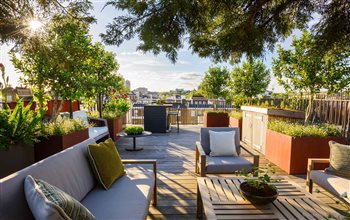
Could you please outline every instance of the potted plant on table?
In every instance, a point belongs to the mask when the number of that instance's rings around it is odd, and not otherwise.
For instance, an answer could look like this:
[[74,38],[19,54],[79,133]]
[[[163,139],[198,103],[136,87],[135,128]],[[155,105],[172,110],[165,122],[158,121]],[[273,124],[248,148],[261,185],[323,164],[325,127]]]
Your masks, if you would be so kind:
[[37,141],[37,136],[40,130],[39,122],[40,123],[43,115],[41,112],[29,110],[32,105],[31,103],[25,106],[21,99],[17,99],[17,104],[13,111],[7,106],[4,110],[0,110],[0,178],[8,175],[34,163],[34,152],[33,143]]
[[54,122],[42,123],[41,125],[41,129],[39,138],[40,142],[34,144],[35,161],[39,161],[70,147],[75,145],[89,138],[88,129],[89,125],[86,125],[82,120],[78,119],[72,119],[60,116]]
[[117,134],[122,131],[123,127],[123,119],[122,117],[129,111],[130,107],[130,103],[128,100],[121,98],[117,99],[112,99],[108,101],[105,105],[102,113],[102,117],[106,119],[108,124],[108,128],[110,135],[111,138],[115,141],[117,138]]
[[143,127],[139,126],[129,126],[125,128],[124,131],[127,135],[141,135],[143,133],[144,129]]
[[[270,175],[275,174],[275,171],[270,163],[264,168],[254,168],[254,172],[249,174],[242,172],[239,174],[245,176],[245,181],[240,184],[240,191],[244,198],[245,198],[253,204],[264,205],[273,202],[278,196],[278,192],[276,186],[272,185],[273,180]],[[255,178],[254,176],[255,173]]]
[[229,113],[221,110],[210,110],[204,112],[204,127],[228,127],[229,125]]

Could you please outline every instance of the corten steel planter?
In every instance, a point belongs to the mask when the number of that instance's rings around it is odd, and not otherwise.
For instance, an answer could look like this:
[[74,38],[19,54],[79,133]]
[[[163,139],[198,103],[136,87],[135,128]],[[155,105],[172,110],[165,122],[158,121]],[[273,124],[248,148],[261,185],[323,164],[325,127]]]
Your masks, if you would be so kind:
[[21,144],[18,144],[14,145],[10,145],[8,150],[0,150],[0,179],[11,174],[20,170],[34,163],[34,147],[32,146],[25,145]]
[[240,140],[242,140],[242,119],[232,118],[234,117],[229,117],[229,127],[238,127],[240,131]]
[[228,127],[229,125],[229,118],[228,113],[217,113],[205,112],[204,115],[203,126],[206,127]]
[[123,122],[122,117],[116,117],[118,118],[111,119],[107,119],[108,128],[109,132],[111,138],[115,141],[118,139],[117,134],[123,130]]
[[47,139],[42,137],[40,142],[34,144],[34,148],[35,162],[37,162],[48,157],[68,148],[81,142],[89,138],[88,129],[83,130],[71,133],[66,135],[60,136],[51,136]]
[[[344,137],[294,137],[273,131],[268,129],[266,136],[266,149],[265,153],[266,159],[278,166],[289,174],[306,174],[307,170],[307,166],[308,158],[329,158],[330,154],[330,149],[328,143],[331,140],[341,143],[345,144],[346,142]],[[324,166],[319,168],[322,169],[329,165]]]

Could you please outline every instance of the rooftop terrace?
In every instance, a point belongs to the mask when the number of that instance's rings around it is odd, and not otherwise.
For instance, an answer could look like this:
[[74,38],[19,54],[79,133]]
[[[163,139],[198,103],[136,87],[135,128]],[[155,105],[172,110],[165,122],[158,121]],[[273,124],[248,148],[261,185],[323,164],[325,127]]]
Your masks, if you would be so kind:
[[[180,131],[178,134],[173,127],[173,132],[162,134],[153,134],[152,136],[140,138],[136,141],[138,146],[142,146],[144,150],[135,152],[125,151],[124,148],[128,146],[132,146],[132,139],[120,139],[116,142],[118,150],[123,159],[157,159],[158,167],[158,203],[156,207],[150,206],[148,219],[196,219],[196,178],[198,175],[194,173],[195,157],[195,141],[199,141],[199,134],[200,126],[196,125],[180,126]],[[344,212],[347,208],[335,198],[321,188],[316,186],[314,189],[314,195],[333,208],[340,212]],[[293,174],[288,177],[305,188],[305,175],[294,176]],[[260,157],[260,166],[269,163],[262,154]],[[287,174],[275,165],[277,175],[287,175]]]

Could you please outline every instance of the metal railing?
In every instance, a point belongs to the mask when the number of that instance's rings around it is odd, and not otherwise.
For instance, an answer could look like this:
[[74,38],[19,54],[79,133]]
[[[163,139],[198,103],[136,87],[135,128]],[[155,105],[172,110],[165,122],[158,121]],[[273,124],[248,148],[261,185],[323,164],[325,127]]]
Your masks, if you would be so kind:
[[[206,110],[213,110],[213,108],[180,108],[179,117],[179,123],[183,125],[193,125],[202,124],[203,122],[203,115]],[[132,107],[124,119],[124,123],[127,124],[143,125],[144,123],[144,108],[142,107]],[[176,124],[176,116],[171,116],[169,117],[171,125],[172,124]],[[221,110],[229,112],[233,110],[233,108],[221,108],[216,110]],[[177,108],[169,108],[169,111],[177,111]]]

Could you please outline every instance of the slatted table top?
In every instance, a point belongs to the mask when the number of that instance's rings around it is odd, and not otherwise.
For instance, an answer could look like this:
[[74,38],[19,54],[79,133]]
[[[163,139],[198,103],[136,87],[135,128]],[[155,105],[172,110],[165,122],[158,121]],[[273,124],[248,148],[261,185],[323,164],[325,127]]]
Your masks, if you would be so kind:
[[237,177],[229,178],[207,177],[199,177],[197,180],[198,187],[197,198],[198,212],[202,214],[202,206],[204,209],[204,213],[207,219],[242,219],[246,220],[265,219],[294,219],[298,220],[309,219],[313,219],[317,220],[322,219],[344,219],[341,215],[310,194],[286,177],[284,177],[279,182],[273,183],[277,188],[279,195],[277,199],[272,204],[264,205],[253,205],[242,197],[239,190],[240,183],[244,181],[242,178]]

